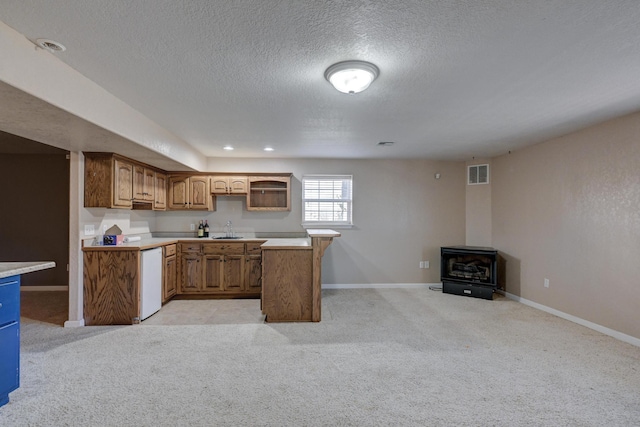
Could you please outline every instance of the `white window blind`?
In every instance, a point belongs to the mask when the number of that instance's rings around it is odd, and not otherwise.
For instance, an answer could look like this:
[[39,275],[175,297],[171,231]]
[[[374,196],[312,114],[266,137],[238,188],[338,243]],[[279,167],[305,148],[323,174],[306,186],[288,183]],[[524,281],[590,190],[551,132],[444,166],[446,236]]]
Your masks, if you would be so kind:
[[352,226],[352,175],[303,175],[302,182],[303,226],[307,227],[322,226]]

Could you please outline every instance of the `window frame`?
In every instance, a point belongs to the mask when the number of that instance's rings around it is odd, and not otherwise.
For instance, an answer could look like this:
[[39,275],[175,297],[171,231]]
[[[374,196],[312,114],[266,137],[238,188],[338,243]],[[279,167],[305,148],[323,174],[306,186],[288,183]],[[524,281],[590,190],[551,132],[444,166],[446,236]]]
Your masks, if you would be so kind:
[[[315,228],[353,228],[353,175],[349,174],[304,174],[301,179],[302,189],[301,199],[302,215],[302,225],[304,229]],[[305,186],[307,180],[330,181],[335,181],[339,180],[343,181],[343,187],[346,180],[348,183],[348,188],[350,193],[350,197],[346,199],[340,198],[329,198],[325,199],[305,198],[306,193]],[[348,210],[348,219],[345,221],[323,220],[325,221],[311,221],[305,220],[307,211],[306,206],[306,202],[335,203],[347,202]]]

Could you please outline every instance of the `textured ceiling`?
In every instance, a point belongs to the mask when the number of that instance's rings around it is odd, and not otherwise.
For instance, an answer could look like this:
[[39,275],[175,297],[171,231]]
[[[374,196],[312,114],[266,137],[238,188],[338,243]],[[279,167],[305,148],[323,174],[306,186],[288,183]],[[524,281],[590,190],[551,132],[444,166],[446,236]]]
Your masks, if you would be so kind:
[[[485,0],[434,1],[200,0],[90,0],[3,0],[0,4],[0,20],[31,40],[42,37],[56,40],[68,48],[58,58],[209,157],[426,158],[456,160],[493,156],[575,130],[613,117],[640,110],[640,6],[639,0]],[[373,61],[382,72],[368,90],[355,96],[338,93],[323,77],[324,70],[333,63],[351,59]],[[395,141],[392,147],[377,147],[379,141]],[[261,151],[267,144],[277,149],[272,154]],[[221,150],[227,143],[237,148],[231,153]]]

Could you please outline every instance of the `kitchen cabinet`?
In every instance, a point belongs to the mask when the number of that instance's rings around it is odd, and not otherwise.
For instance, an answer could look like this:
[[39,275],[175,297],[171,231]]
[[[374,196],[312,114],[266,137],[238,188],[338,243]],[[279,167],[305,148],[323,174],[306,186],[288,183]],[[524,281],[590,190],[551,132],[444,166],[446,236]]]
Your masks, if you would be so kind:
[[177,244],[172,244],[164,247],[163,252],[164,257],[163,278],[163,295],[162,302],[163,304],[170,300],[177,292]]
[[155,172],[153,169],[147,168],[141,165],[133,165],[133,200],[140,202],[154,202],[155,178]]
[[85,183],[84,202],[84,207],[96,207],[119,208],[131,209],[133,196],[133,164],[123,158],[116,156],[111,153],[85,153],[85,170],[84,179]]
[[249,191],[247,195],[247,210],[252,211],[291,211],[290,189],[291,179],[291,174],[278,176],[248,176]]
[[261,245],[265,242],[246,243],[244,280],[245,286],[244,291],[251,294],[260,294],[262,287],[262,250]]
[[0,352],[0,406],[9,402],[9,393],[15,390],[19,387],[20,361],[20,276],[11,276],[0,279],[0,348],[2,348],[2,352]]
[[169,175],[168,196],[168,208],[174,210],[214,210],[213,199],[210,192],[209,176],[201,176]]
[[266,322],[312,321],[318,323],[321,319],[321,284],[322,258],[327,247],[331,244],[334,237],[339,237],[340,233],[330,230],[316,230],[308,229],[307,233],[311,239],[311,246],[301,245],[285,245],[268,242],[262,246],[263,260],[261,305]]
[[139,323],[140,315],[140,252],[137,248],[110,250],[89,250],[85,247],[83,258],[84,312],[85,325],[106,325]]
[[179,243],[180,258],[179,273],[180,281],[178,294],[203,294],[215,296],[233,296],[256,297],[260,295],[261,279],[261,257],[257,252],[261,243],[248,244],[235,242],[218,242],[214,243]]
[[165,173],[156,172],[155,175],[154,201],[153,206],[153,210],[166,210],[167,204],[167,177]]
[[95,207],[129,209],[150,209],[154,208],[156,181],[156,174],[157,170],[152,167],[113,153],[84,152],[84,207]]
[[229,195],[240,195],[247,194],[248,181],[246,176],[216,176],[211,177],[210,187],[213,194],[222,195],[226,194]]

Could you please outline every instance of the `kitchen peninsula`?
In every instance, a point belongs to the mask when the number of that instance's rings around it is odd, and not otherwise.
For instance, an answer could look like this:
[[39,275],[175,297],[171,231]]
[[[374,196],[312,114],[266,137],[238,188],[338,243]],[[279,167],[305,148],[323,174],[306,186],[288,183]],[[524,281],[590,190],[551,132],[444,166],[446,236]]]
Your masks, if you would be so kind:
[[9,402],[9,393],[13,391],[19,387],[20,366],[19,362],[20,358],[20,275],[56,267],[54,262],[0,262],[0,350],[0,398],[0,406]]
[[163,303],[174,297],[183,299],[194,298],[262,298],[262,312],[268,322],[293,321],[310,321],[317,322],[321,320],[321,258],[334,237],[339,237],[341,233],[331,230],[308,229],[306,238],[271,238],[248,236],[238,239],[166,238],[145,238],[139,241],[113,246],[83,246],[84,260],[84,317],[86,325],[131,324],[140,322],[141,252],[155,248],[163,248]]

